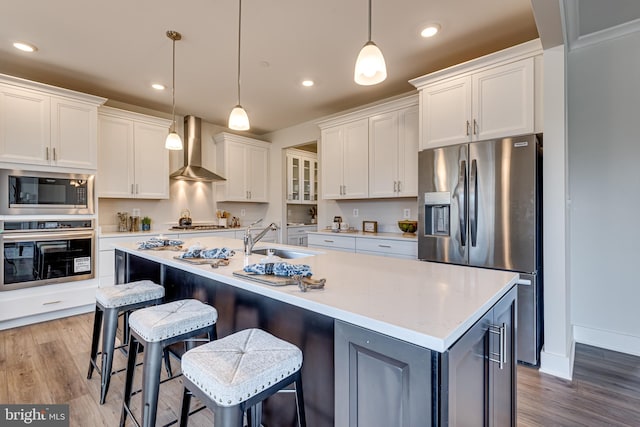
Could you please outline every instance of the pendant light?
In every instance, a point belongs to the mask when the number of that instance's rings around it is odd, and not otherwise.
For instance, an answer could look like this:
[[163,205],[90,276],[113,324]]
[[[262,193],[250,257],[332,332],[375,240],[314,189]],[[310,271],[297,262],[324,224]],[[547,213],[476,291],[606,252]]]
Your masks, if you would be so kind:
[[362,48],[357,58],[355,67],[354,80],[357,84],[364,85],[375,85],[385,80],[387,76],[385,61],[381,51],[371,39],[371,0],[369,0],[369,17],[368,26],[369,30],[367,43]]
[[166,36],[173,41],[173,53],[172,62],[173,66],[172,89],[172,125],[165,141],[165,148],[171,150],[183,150],[183,144],[182,140],[176,131],[175,108],[175,42],[181,40],[181,33],[172,30],[166,31]]
[[249,119],[247,114],[241,105],[240,100],[240,69],[241,47],[241,24],[242,4],[242,0],[239,0],[238,39],[238,51],[237,74],[237,86],[238,102],[229,115],[228,125],[229,129],[242,131],[250,129]]

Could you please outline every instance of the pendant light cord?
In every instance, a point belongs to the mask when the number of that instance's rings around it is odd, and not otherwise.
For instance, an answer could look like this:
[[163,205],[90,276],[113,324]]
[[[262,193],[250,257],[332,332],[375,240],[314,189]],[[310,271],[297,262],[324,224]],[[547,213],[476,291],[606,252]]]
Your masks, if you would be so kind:
[[172,109],[173,127],[173,131],[174,133],[176,128],[175,111],[175,44],[176,40],[174,36],[172,39],[173,40],[173,44],[172,67]]
[[371,32],[372,22],[372,0],[369,0],[369,5],[368,24],[368,42],[371,42],[372,40],[372,35],[371,37],[372,31]]
[[242,5],[242,0],[239,0],[239,16],[238,23],[239,21],[238,28],[238,48],[237,79],[237,83],[238,101],[238,105],[241,105],[240,98],[240,71],[241,63],[240,59],[241,51],[241,27]]

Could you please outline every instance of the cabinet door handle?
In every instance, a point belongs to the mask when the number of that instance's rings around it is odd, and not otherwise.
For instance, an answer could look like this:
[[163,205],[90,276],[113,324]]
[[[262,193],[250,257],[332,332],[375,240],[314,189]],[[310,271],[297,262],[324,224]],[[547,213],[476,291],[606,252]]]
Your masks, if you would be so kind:
[[46,159],[48,162],[49,158],[49,147],[46,147]]
[[57,304],[63,302],[60,300],[56,300],[54,301],[50,301],[42,303],[42,305],[50,305]]
[[476,119],[474,119],[473,122],[473,134],[476,135],[478,134],[478,127]]
[[469,136],[470,134],[470,123],[467,119],[466,124],[466,136]]
[[393,191],[394,193],[398,192],[397,185],[397,181],[394,181],[393,184]]
[[136,192],[135,190],[136,194],[139,194],[139,184],[136,184],[135,186]]
[[379,244],[378,247],[383,248],[389,248],[390,250],[391,246],[389,245],[385,245]]
[[401,191],[401,181],[398,181],[398,193],[402,192]]
[[52,150],[53,152],[53,160],[56,161],[57,161],[57,155],[55,146]]
[[334,241],[332,240],[326,240],[325,238],[324,242],[329,243],[334,243]]
[[131,184],[131,194],[135,194],[135,189],[134,184]]
[[[490,352],[489,361],[498,364],[500,370],[503,370],[506,363],[506,342],[507,338],[506,329],[506,325],[504,322],[501,326],[493,325],[489,325],[489,332],[492,334],[498,335],[499,341],[499,353]],[[490,357],[492,356],[497,356],[497,359]]]

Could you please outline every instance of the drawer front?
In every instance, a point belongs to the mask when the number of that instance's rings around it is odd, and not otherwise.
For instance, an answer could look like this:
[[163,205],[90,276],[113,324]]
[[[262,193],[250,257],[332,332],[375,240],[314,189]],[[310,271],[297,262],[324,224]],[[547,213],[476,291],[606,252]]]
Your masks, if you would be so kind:
[[333,248],[354,251],[356,246],[355,243],[356,240],[355,237],[341,236],[332,236],[326,235],[308,234],[308,244],[311,248],[311,246],[323,247],[331,249]]
[[358,238],[356,241],[356,252],[376,252],[393,255],[400,255],[409,256],[414,258],[417,257],[417,241],[404,241],[380,239],[364,238]]

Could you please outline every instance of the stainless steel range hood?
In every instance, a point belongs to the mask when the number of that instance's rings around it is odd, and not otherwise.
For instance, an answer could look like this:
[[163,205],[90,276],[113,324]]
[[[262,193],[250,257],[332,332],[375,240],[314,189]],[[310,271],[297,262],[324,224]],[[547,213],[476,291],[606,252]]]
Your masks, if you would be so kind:
[[217,181],[225,181],[226,179],[202,167],[202,152],[201,129],[201,118],[188,115],[184,117],[184,166],[180,169],[170,175],[171,179],[194,181],[212,182]]

